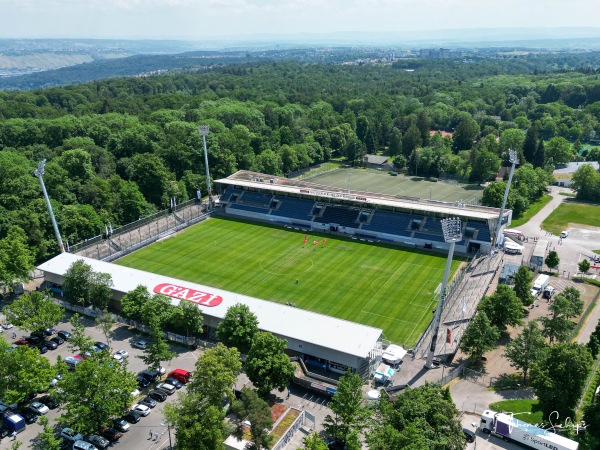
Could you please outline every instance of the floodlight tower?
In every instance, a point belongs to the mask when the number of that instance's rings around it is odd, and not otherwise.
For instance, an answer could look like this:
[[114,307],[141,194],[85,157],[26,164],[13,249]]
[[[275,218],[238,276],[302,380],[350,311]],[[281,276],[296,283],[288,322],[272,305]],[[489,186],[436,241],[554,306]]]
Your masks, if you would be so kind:
[[517,151],[509,149],[509,160],[511,163],[511,169],[509,175],[508,181],[506,186],[502,204],[500,210],[498,221],[494,237],[494,240],[491,247],[490,256],[497,243],[505,208],[514,172],[515,165],[519,163]]
[[47,192],[43,178],[45,171],[45,165],[46,159],[40,161],[37,168],[34,173],[37,176],[40,183],[46,204],[50,217],[59,248],[61,253],[65,252],[64,246],[56,220],[53,211]]
[[462,223],[460,218],[449,218],[441,221],[442,228],[445,242],[450,244],[439,298],[432,326],[432,339],[425,367],[430,370],[433,366],[433,360],[439,332],[441,316],[445,302],[446,292],[455,246],[456,243],[462,239]]
[[205,170],[207,187],[207,191],[209,198],[209,208],[212,200],[212,192],[211,188],[209,168],[207,150],[206,141],[206,137],[209,131],[209,125],[201,125],[197,128],[199,129],[199,133],[202,137],[203,142],[203,146],[205,165]]

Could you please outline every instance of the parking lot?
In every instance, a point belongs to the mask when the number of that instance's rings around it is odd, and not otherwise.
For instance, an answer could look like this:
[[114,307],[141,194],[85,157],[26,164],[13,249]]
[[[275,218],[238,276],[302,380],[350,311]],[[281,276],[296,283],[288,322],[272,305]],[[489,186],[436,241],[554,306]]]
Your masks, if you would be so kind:
[[[163,403],[157,402],[156,406],[147,417],[143,417],[139,423],[132,424],[130,428],[117,443],[112,444],[111,448],[120,448],[129,450],[164,449],[169,447],[169,432],[164,422],[163,410],[166,403],[174,401],[179,394],[175,393]],[[114,330],[113,339],[111,343],[111,353],[123,349],[129,353],[128,362],[128,370],[137,373],[147,368],[138,356],[142,355],[143,351],[130,346],[133,341],[146,338],[136,330],[130,330],[128,326],[116,324]],[[200,351],[193,351],[189,348],[174,344],[170,349],[177,354],[171,362],[163,364],[167,372],[177,368],[181,368],[192,371]],[[32,448],[33,441],[42,429],[41,425],[34,423],[27,426],[25,430],[17,435],[16,440],[23,442],[21,449]],[[53,364],[59,355],[63,358],[74,355],[67,342],[55,349],[44,354]],[[94,341],[105,341],[104,335],[95,325],[93,320],[85,318],[86,332]],[[13,342],[13,331],[16,335],[16,339],[22,339],[30,334],[14,327],[9,330],[3,330],[0,334],[6,341]],[[58,436],[62,427],[56,423],[61,414],[61,408],[51,410],[47,415]],[[56,330],[64,330],[71,331],[72,327],[68,321],[71,313],[67,313],[65,320],[56,326]],[[0,450],[10,449],[13,444],[12,438],[6,437],[0,443]],[[154,441],[150,438],[150,432],[158,433],[158,440]],[[4,317],[0,313],[0,324],[5,322]],[[142,392],[150,391],[152,385]],[[171,438],[175,437],[171,429]]]

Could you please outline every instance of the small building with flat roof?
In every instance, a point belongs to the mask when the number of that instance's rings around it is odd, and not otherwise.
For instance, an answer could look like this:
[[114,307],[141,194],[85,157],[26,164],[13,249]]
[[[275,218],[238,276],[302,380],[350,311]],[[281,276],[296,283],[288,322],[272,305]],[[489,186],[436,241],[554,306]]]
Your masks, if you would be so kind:
[[514,284],[514,279],[515,275],[519,269],[521,265],[512,263],[506,263],[503,267],[499,277],[498,283],[501,284],[511,285]]
[[62,253],[37,267],[42,271],[47,282],[62,286],[66,272],[74,262],[81,260],[90,265],[93,271],[111,274],[113,284],[112,291],[115,309],[120,309],[120,298],[140,285],[145,286],[150,293],[157,293],[169,297],[173,305],[177,305],[184,299],[197,305],[202,311],[209,335],[213,335],[219,322],[224,318],[229,307],[239,303],[247,305],[256,316],[261,330],[270,332],[279,337],[286,340],[289,353],[309,361],[318,361],[325,365],[326,369],[343,374],[348,367],[365,377],[372,373],[382,352],[382,329],[372,327],[289,306],[157,274],[83,257],[69,253]]

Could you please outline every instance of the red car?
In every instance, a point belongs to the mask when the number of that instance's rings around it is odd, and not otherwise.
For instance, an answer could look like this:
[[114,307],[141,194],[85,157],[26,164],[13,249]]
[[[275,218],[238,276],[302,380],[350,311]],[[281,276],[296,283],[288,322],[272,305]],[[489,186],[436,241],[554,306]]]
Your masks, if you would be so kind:
[[102,436],[109,440],[109,441],[114,442],[118,441],[123,435],[122,433],[114,428],[104,428],[102,431]]
[[21,345],[25,345],[29,346],[31,344],[25,339],[21,339],[13,342],[13,344],[21,346]]

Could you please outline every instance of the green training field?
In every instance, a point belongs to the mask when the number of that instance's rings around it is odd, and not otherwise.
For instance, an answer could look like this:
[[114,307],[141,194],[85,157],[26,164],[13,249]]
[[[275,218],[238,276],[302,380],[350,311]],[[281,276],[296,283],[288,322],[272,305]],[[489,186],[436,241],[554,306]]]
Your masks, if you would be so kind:
[[[445,256],[415,251],[410,251],[309,233],[307,245],[303,245],[304,232],[278,228],[219,218],[212,218],[182,232],[176,236],[149,246],[119,260],[117,264],[174,277],[280,303],[295,302],[297,307],[381,328],[386,338],[400,344],[414,345],[432,317],[435,290],[442,281]],[[312,246],[315,239],[319,240],[318,247]],[[454,261],[454,270],[460,261]]]
[[543,229],[558,235],[562,231],[568,228],[569,225],[575,225],[579,224],[600,227],[600,206],[594,205],[579,204],[573,203],[563,203],[546,218],[542,224]]
[[393,195],[398,195],[452,202],[461,200],[466,202],[480,199],[484,188],[476,185],[439,181],[430,181],[424,178],[414,177],[404,175],[392,176],[384,171],[346,168],[319,174],[304,181],[346,189]]

